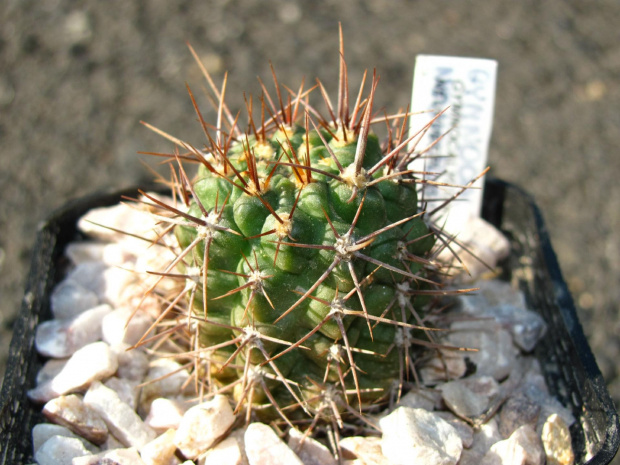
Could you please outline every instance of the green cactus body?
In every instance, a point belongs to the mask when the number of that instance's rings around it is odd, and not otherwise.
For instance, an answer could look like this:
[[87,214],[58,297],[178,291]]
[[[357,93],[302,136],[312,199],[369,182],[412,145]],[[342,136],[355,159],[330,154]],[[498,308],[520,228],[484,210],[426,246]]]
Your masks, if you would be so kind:
[[[186,208],[161,206],[177,214],[174,231],[180,248],[176,277],[186,277],[185,291],[194,351],[202,355],[195,373],[201,383],[208,379],[212,390],[229,390],[240,405],[246,405],[268,418],[283,417],[288,421],[304,412],[313,416],[333,415],[353,407],[357,409],[385,398],[395,384],[401,384],[411,368],[412,346],[432,339],[425,327],[424,307],[435,285],[429,277],[434,265],[428,256],[436,240],[420,213],[415,179],[406,167],[412,154],[407,151],[404,121],[392,131],[397,138],[382,145],[370,129],[376,78],[367,99],[357,102],[349,115],[345,68],[341,63],[341,93],[337,113],[329,121],[308,110],[302,118],[295,117],[309,107],[305,93],[294,94],[278,109],[267,96],[262,98],[261,125],[255,124],[249,107],[250,129],[244,133],[230,116],[228,132],[219,123],[216,137],[208,133],[209,145],[203,150],[191,149],[188,155],[201,163],[192,182],[179,162],[179,191],[186,200]],[[226,120],[227,107],[220,101],[219,118]],[[280,103],[280,85],[275,81]]]

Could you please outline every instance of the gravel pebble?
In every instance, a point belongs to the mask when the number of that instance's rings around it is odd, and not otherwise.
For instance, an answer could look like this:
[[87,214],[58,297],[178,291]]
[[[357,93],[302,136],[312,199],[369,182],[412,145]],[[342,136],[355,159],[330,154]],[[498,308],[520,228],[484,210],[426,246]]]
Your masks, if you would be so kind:
[[452,381],[444,384],[437,388],[441,391],[445,403],[456,415],[462,418],[466,418],[473,421],[481,417],[494,405],[500,394],[499,384],[491,376],[473,376],[468,378]]
[[105,451],[98,454],[78,458],[73,460],[72,465],[146,465],[144,461],[141,458],[136,448],[122,448]]
[[150,427],[156,431],[161,432],[171,428],[176,429],[178,428],[184,415],[188,408],[185,403],[167,398],[157,398],[151,403],[149,413],[144,422]]
[[185,457],[192,459],[207,451],[211,445],[229,429],[235,420],[235,416],[228,400],[227,396],[217,395],[210,401],[195,406],[189,409],[183,416],[175,435],[174,442],[178,449],[182,452]]
[[171,465],[178,462],[175,456],[176,449],[177,449],[174,443],[175,433],[175,429],[170,429],[165,432],[143,446],[139,450],[142,460],[148,465]]
[[404,465],[414,463],[424,463],[440,465],[452,465],[456,464],[460,456],[463,446],[461,439],[453,427],[434,413],[421,409],[413,409],[406,407],[399,407],[389,415],[380,420],[380,424],[383,434],[381,442],[383,454],[395,465]]
[[144,416],[150,411],[151,404],[155,399],[165,397],[175,397],[183,393],[183,387],[186,386],[186,390],[191,394],[193,387],[189,381],[189,372],[179,364],[173,360],[167,359],[155,359],[150,363],[148,372],[142,382],[143,386],[141,392],[140,398],[139,413]]
[[47,381],[27,393],[32,401],[44,403],[58,396],[87,389],[94,381],[105,379],[115,373],[118,367],[117,357],[105,342],[94,342],[78,350],[72,355],[59,373],[51,379]]
[[381,438],[370,436],[366,437],[358,436],[343,438],[340,442],[340,446],[342,450],[343,458],[350,459],[354,462],[358,462],[364,465],[393,465],[384,455],[381,446]]
[[114,310],[103,319],[102,324],[102,330],[103,340],[111,345],[126,344],[130,346],[136,345],[147,332],[154,320],[151,316],[142,311],[137,311],[127,307],[122,307]]
[[104,383],[104,385],[118,394],[120,399],[128,405],[135,411],[137,407],[140,390],[138,387],[139,382],[120,378],[114,376],[107,379]]
[[36,453],[41,446],[49,439],[54,436],[61,436],[80,439],[84,445],[86,449],[93,453],[99,452],[99,448],[93,444],[80,437],[64,426],[47,423],[39,423],[33,427],[32,433],[33,447],[33,452]]
[[262,423],[251,423],[247,428],[245,434],[245,449],[248,459],[250,465],[304,465],[300,458],[276,434],[271,427]]
[[87,309],[95,307],[99,303],[99,299],[95,293],[73,280],[66,279],[55,287],[51,295],[50,300],[52,312],[56,319],[67,319],[75,317]]
[[35,453],[35,459],[38,465],[72,465],[72,460],[77,457],[91,455],[89,450],[85,447],[82,441],[76,438],[61,436],[53,436],[46,441]]
[[40,323],[37,329],[35,337],[35,344],[39,353],[47,357],[62,358],[69,357],[79,349],[90,343],[101,340],[102,326],[102,321],[112,310],[109,305],[103,304],[84,311],[72,318],[63,320],[51,320]]
[[542,429],[541,437],[546,456],[547,465],[573,465],[575,459],[572,446],[569,428],[559,415],[553,414],[547,418]]
[[305,437],[302,432],[295,428],[291,428],[288,433],[288,439],[287,444],[299,457],[305,465],[338,465],[330,450],[325,446],[311,437]]
[[149,358],[141,348],[130,349],[130,345],[126,343],[121,343],[110,346],[112,350],[117,356],[118,362],[118,370],[116,374],[119,378],[137,381],[142,381],[148,371],[149,362]]
[[491,446],[490,451],[482,458],[481,465],[543,465],[545,462],[545,456],[541,440],[532,427],[528,425],[524,425],[516,430],[509,438],[498,442]]
[[78,435],[97,445],[101,445],[107,440],[108,434],[108,429],[105,423],[96,410],[84,404],[83,400],[76,395],[69,395],[60,397],[50,400],[43,408],[43,414],[52,422],[65,426]]
[[156,433],[146,425],[129,405],[121,400],[118,394],[112,390],[106,387],[101,382],[94,382],[84,397],[84,403],[93,408],[99,413],[107,425],[111,433],[124,445],[130,447],[140,447],[156,437]]
[[478,350],[474,352],[467,352],[467,358],[476,365],[476,375],[493,377],[499,381],[505,379],[515,367],[518,350],[513,344],[510,332],[500,327],[497,322],[485,320],[463,320],[453,322],[450,326],[451,331],[447,338],[448,342],[453,346],[474,349]]
[[247,465],[248,463],[238,439],[231,436],[220,442],[201,456],[198,462],[199,465]]

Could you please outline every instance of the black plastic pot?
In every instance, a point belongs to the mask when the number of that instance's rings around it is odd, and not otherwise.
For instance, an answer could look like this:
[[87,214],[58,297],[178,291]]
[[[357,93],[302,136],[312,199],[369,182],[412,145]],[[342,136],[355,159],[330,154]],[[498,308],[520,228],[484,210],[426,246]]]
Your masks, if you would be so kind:
[[[601,465],[611,463],[620,442],[618,416],[577,317],[571,296],[563,279],[540,212],[530,197],[515,186],[496,180],[489,180],[486,185],[483,216],[501,229],[511,239],[512,251],[506,263],[506,272],[517,278],[532,308],[540,312],[551,328],[544,340],[537,345],[536,352],[551,390],[563,404],[570,408],[577,421],[572,427],[573,446],[578,464]],[[31,428],[43,419],[39,407],[31,404],[26,397],[26,391],[34,386],[37,373],[44,361],[34,350],[34,335],[37,324],[51,317],[49,298],[54,285],[63,277],[67,267],[63,254],[64,247],[70,242],[81,239],[75,223],[88,209],[117,203],[122,195],[136,195],[135,189],[119,193],[99,195],[72,202],[54,213],[40,226],[20,316],[15,325],[8,363],[0,398],[0,465],[24,464],[33,462]]]

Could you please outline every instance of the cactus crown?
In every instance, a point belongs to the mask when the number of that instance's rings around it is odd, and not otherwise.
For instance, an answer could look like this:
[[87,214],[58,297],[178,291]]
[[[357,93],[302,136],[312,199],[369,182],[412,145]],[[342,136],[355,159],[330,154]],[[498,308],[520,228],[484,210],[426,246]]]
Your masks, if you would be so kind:
[[[251,98],[246,99],[249,128],[245,131],[224,101],[226,78],[220,91],[204,68],[204,74],[216,99],[217,121],[213,127],[204,121],[192,92],[187,88],[208,143],[200,149],[157,130],[179,147],[169,158],[177,163],[175,190],[177,202],[172,206],[147,193],[145,202],[159,209],[159,216],[177,238],[177,258],[158,274],[180,282],[173,295],[161,295],[166,304],[157,323],[161,325],[159,337],[181,348],[178,355],[192,367],[199,393],[229,392],[248,415],[288,422],[326,420],[342,427],[343,415],[358,416],[363,409],[401,391],[405,382],[415,374],[414,349],[419,346],[436,346],[425,313],[432,295],[443,292],[435,279],[439,274],[432,252],[438,232],[428,225],[418,204],[418,181],[407,165],[423,152],[410,147],[415,136],[407,137],[407,111],[377,119],[372,113],[378,78],[373,72],[369,93],[364,97],[366,72],[354,102],[350,98],[341,33],[338,102],[334,107],[320,80],[312,89],[284,90],[273,73],[276,97],[272,99],[263,83],[258,113]],[[323,117],[310,102],[310,93],[320,93],[330,117]],[[376,123],[387,124],[387,139],[382,145],[369,128]],[[185,164],[198,164],[197,174],[190,179]]]

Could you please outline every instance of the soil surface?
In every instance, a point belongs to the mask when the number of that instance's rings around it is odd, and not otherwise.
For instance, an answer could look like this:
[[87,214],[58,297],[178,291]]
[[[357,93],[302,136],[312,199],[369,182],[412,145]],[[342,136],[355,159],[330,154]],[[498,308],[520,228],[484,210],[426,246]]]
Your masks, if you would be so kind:
[[[139,150],[170,151],[172,145],[138,123],[143,119],[181,138],[202,143],[202,135],[187,94],[186,81],[198,95],[204,83],[185,43],[189,40],[219,84],[228,69],[228,102],[233,109],[243,108],[242,90],[259,96],[258,75],[270,84],[269,59],[282,82],[296,89],[305,75],[307,84],[319,76],[335,96],[338,58],[338,21],[342,21],[351,86],[357,87],[363,70],[376,68],[381,80],[375,102],[393,112],[409,103],[414,59],[420,53],[495,58],[499,63],[495,123],[490,152],[492,174],[520,185],[533,194],[544,213],[564,275],[571,288],[585,331],[617,404],[620,400],[620,312],[620,241],[616,238],[620,227],[620,129],[620,4],[614,0],[591,3],[559,1],[490,2],[479,0],[465,2],[347,1],[157,1],[110,0],[106,2],[7,0],[0,3],[0,323],[0,373],[4,368],[12,324],[18,314],[38,222],[68,200],[97,190],[125,187],[150,180],[152,175],[142,164]],[[205,119],[214,121],[214,111],[205,110]]]

